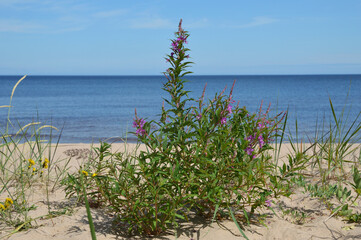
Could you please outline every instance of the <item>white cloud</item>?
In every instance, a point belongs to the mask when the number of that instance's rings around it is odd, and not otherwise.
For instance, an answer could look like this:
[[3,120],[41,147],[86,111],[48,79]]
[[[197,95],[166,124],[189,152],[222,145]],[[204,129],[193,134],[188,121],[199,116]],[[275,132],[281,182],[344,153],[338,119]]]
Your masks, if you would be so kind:
[[65,26],[54,23],[51,25],[44,25],[25,21],[17,20],[4,19],[0,19],[0,32],[24,33],[57,33],[71,32],[80,31],[84,29],[84,27],[79,25],[80,26]]
[[131,28],[142,29],[154,29],[169,28],[175,26],[169,20],[160,18],[155,18],[151,19],[147,18],[142,18],[138,19],[134,19],[130,20],[130,26]]
[[277,19],[266,17],[254,17],[252,21],[246,24],[240,25],[236,27],[239,28],[249,28],[264,25],[269,24],[280,21]]
[[74,32],[81,31],[85,29],[85,27],[80,26],[77,26],[73,27],[66,27],[57,29],[53,29],[46,32],[49,33],[55,33],[53,34],[68,32]]
[[186,22],[184,22],[184,27],[188,29],[201,28],[202,28],[208,25],[208,19],[206,18],[204,18],[202,19],[188,23]]
[[95,17],[102,18],[107,18],[112,17],[119,16],[123,15],[127,13],[127,10],[123,9],[115,9],[117,10],[104,11],[98,12],[92,15]]
[[0,32],[9,32],[26,33],[30,33],[36,31],[40,31],[44,29],[44,26],[39,24],[28,22],[18,20],[0,19]]
[[19,4],[32,3],[39,2],[36,0],[0,0],[0,5],[13,6]]
[[[95,5],[90,2],[75,0],[64,0],[60,1],[46,0],[0,0],[0,6],[5,4],[7,8],[12,7],[17,8],[15,16],[3,16],[2,20],[0,16],[0,32],[46,33],[58,33],[74,31],[79,31],[103,24],[109,24],[109,21],[117,20],[117,25],[114,25],[115,28],[150,29],[174,29],[178,24],[178,19],[169,18],[159,15],[157,10],[151,9],[142,10],[138,7],[134,8],[109,8],[109,6],[100,7]],[[188,28],[201,28],[208,25],[208,18],[199,19],[187,20],[184,25]]]

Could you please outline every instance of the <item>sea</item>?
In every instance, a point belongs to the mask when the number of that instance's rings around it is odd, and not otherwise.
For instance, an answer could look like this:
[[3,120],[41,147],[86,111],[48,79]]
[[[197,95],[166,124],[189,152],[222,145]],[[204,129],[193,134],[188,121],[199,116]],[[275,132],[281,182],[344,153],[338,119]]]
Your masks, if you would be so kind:
[[[32,122],[39,122],[57,127],[59,129],[45,132],[45,136],[51,134],[53,140],[62,143],[96,143],[100,141],[116,142],[123,141],[134,142],[138,140],[133,133],[132,123],[134,119],[136,109],[138,117],[153,120],[159,119],[163,100],[170,98],[162,88],[167,79],[163,76],[37,76],[29,75],[16,87],[11,104],[9,134],[14,134],[23,126]],[[195,99],[199,99],[206,85],[205,98],[211,99],[226,88],[225,94],[228,94],[234,81],[233,98],[241,106],[245,106],[251,113],[258,112],[262,103],[265,110],[270,105],[270,115],[274,116],[282,112],[288,112],[287,126],[285,133],[285,140],[297,137],[305,142],[316,136],[316,129],[329,128],[333,123],[333,116],[330,104],[331,99],[337,118],[342,115],[344,126],[349,127],[361,111],[361,74],[359,75],[212,75],[208,76],[192,75],[185,77],[188,81],[183,88],[190,91],[189,96]],[[0,105],[9,105],[10,97],[14,86],[22,76],[0,76]],[[0,128],[2,134],[6,131],[8,108],[0,108]]]

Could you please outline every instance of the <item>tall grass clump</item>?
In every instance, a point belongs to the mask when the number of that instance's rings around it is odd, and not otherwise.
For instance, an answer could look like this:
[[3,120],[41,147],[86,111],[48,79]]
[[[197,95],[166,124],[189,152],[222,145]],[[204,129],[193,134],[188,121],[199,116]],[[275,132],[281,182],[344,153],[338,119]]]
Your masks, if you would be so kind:
[[181,222],[189,221],[193,215],[216,219],[229,218],[233,220],[242,234],[246,237],[239,223],[260,220],[255,213],[261,208],[271,208],[271,203],[278,197],[292,194],[291,181],[304,163],[291,157],[289,163],[278,167],[269,153],[273,139],[283,137],[277,134],[284,129],[284,112],[272,117],[269,113],[270,108],[263,110],[262,103],[258,112],[252,114],[233,99],[232,94],[234,83],[227,96],[225,89],[208,100],[204,98],[205,88],[203,94],[197,100],[189,97],[185,77],[190,71],[189,50],[186,46],[190,34],[183,30],[180,22],[179,27],[171,44],[171,53],[165,57],[170,66],[164,74],[166,78],[163,88],[167,95],[162,105],[160,119],[149,121],[138,116],[136,111],[133,125],[138,142],[146,146],[146,150],[133,155],[126,153],[111,153],[110,144],[104,143],[96,149],[97,157],[85,164],[77,174],[70,174],[63,182],[66,186],[66,191],[69,196],[76,194],[79,200],[86,199],[81,190],[82,178],[87,189],[87,198],[97,206],[102,205],[108,207],[126,227],[130,233],[139,233],[147,235],[158,235],[165,232],[168,228],[177,228]]
[[[65,172],[55,165],[54,156],[57,146],[52,147],[51,138],[51,134],[53,130],[58,130],[54,126],[41,124],[41,122],[32,122],[23,126],[19,124],[14,124],[10,119],[13,98],[17,87],[27,76],[23,76],[15,85],[10,96],[10,101],[9,105],[4,105],[0,107],[5,109],[8,108],[7,117],[5,126],[1,126],[0,139],[0,227],[12,231],[16,231],[30,227],[33,220],[29,212],[37,207],[30,200],[34,193],[34,187],[39,186],[44,186],[48,194],[46,200],[49,204],[49,192],[54,190],[61,176]],[[50,138],[43,137],[44,130],[50,133]],[[48,205],[49,213],[52,208]]]
[[[329,119],[324,118],[320,123],[316,122],[315,137],[308,139],[309,143],[307,147],[298,141],[297,133],[295,140],[291,135],[290,142],[295,155],[301,156],[305,159],[307,159],[309,174],[305,175],[297,183],[304,187],[305,191],[309,193],[311,197],[317,197],[322,201],[330,212],[330,217],[337,215],[344,217],[347,220],[353,222],[361,222],[361,213],[357,208],[357,202],[361,193],[360,157],[361,145],[361,129],[360,112],[353,118],[351,118],[349,109],[346,108],[346,104],[342,109],[335,109],[331,98],[329,97],[330,115]],[[298,125],[296,121],[296,131]],[[317,180],[310,181],[311,178]],[[301,145],[301,149],[297,146]]]
[[[346,108],[344,106],[339,115],[336,114],[331,98],[329,100],[332,116],[328,124],[324,119],[322,126],[317,135],[319,135],[316,142],[317,150],[316,148],[317,156],[315,163],[317,165],[322,177],[322,181],[323,185],[329,178],[334,178],[340,180],[346,175],[344,164],[351,161],[346,159],[355,153],[358,149],[355,145],[360,145],[361,139],[361,125],[360,116],[361,112],[352,120],[349,119],[349,115],[345,115]],[[322,167],[326,164],[326,168]]]

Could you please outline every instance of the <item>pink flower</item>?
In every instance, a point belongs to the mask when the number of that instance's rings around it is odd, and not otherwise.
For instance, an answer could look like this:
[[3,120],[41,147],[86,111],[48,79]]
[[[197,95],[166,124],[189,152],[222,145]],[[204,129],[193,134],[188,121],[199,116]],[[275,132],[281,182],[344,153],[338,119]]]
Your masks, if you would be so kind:
[[136,134],[137,136],[141,135],[141,136],[145,135],[146,131],[142,128],[138,128],[136,131]]
[[143,128],[143,127],[146,122],[144,119],[140,119],[139,123],[139,127],[142,128]]
[[146,134],[146,132],[144,128],[143,128],[145,123],[147,122],[143,119],[139,119],[141,120],[135,120],[133,123],[133,127],[136,128],[137,128],[136,133],[137,136],[141,135],[142,136]]
[[225,124],[227,121],[227,120],[224,116],[221,120],[221,124]]
[[250,142],[253,142],[255,138],[255,136],[251,135],[247,137],[246,140]]
[[262,129],[266,126],[264,124],[260,122],[259,124],[258,122],[258,128],[261,129]]
[[232,114],[232,106],[230,105],[227,106],[227,112],[228,110],[229,114]]
[[259,143],[259,147],[262,148],[265,144],[264,140],[262,135],[261,134],[258,138]]
[[245,150],[248,155],[251,156],[254,150],[254,149],[249,146],[245,149]]
[[172,43],[172,47],[173,51],[176,51],[178,47],[178,42],[176,41]]

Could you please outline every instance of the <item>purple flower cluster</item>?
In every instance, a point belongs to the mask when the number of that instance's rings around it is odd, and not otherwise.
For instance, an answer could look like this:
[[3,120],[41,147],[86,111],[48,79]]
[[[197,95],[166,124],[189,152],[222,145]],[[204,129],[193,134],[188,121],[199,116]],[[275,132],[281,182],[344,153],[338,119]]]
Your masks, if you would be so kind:
[[258,129],[260,129],[260,130],[264,128],[265,127],[264,123],[260,122],[259,124],[258,122]]
[[251,143],[254,141],[255,137],[254,135],[251,135],[247,137],[246,140],[250,142]]
[[179,42],[177,41],[173,41],[171,45],[172,45],[172,49],[174,52],[178,51]]
[[259,135],[258,140],[260,149],[262,149],[262,148],[265,144],[264,140],[262,135]]
[[229,101],[231,102],[228,104],[226,111],[227,110],[229,114],[232,114],[232,105],[230,105],[236,102],[236,101],[231,99],[231,97]]
[[181,35],[175,40],[173,40],[171,46],[172,46],[172,50],[175,52],[179,52],[181,48],[181,43],[183,43],[187,44],[187,36]]
[[224,116],[221,120],[221,124],[226,124],[227,120]]
[[232,106],[230,104],[227,106],[227,110],[229,114],[232,114]]
[[250,156],[253,155],[254,149],[250,146],[249,146],[245,149],[246,153]]
[[143,119],[138,119],[140,120],[134,120],[133,125],[134,128],[137,128],[136,133],[137,136],[141,135],[142,136],[146,134],[146,132],[144,128],[143,128],[145,123],[147,122]]
[[[165,61],[170,62],[170,59],[173,59],[175,54],[179,54],[178,55],[181,53],[183,54],[185,53],[183,49],[182,51],[182,44],[185,43],[186,45],[187,41],[187,37],[189,37],[182,32],[179,32],[180,36],[175,40],[172,40],[171,48],[173,52],[168,56],[170,57],[165,59],[167,60]],[[189,58],[189,55],[186,55],[185,58]]]
[[[232,105],[230,104],[228,104],[226,110],[230,116],[232,113]],[[227,122],[227,113],[226,116],[221,118],[221,124],[226,124]],[[231,103],[233,103],[236,101],[232,100]]]
[[244,139],[250,142],[245,150],[247,154],[248,155],[253,157],[254,159],[255,157],[255,155],[253,155],[254,151],[254,149],[252,147],[256,139],[257,143],[258,141],[259,147],[261,150],[265,144],[265,143],[264,139],[262,135],[259,135],[257,138],[257,134],[253,134],[255,135],[251,135]]
[[265,119],[261,119],[261,123],[260,121],[257,125],[257,127],[260,131],[261,130],[265,128],[268,128],[270,124],[270,123],[267,119],[265,122]]

